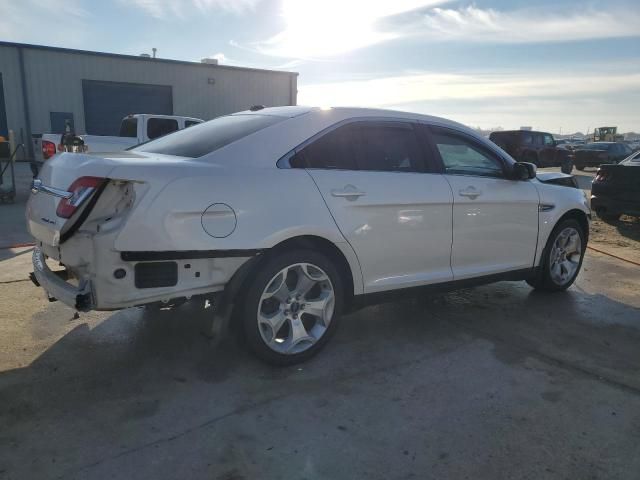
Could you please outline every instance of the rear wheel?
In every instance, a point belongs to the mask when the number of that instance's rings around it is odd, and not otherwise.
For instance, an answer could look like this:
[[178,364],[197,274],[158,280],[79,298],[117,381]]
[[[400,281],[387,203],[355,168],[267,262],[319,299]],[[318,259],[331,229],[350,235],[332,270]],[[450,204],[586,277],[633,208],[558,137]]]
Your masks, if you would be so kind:
[[581,268],[586,246],[585,233],[577,220],[567,219],[558,223],[552,232],[546,245],[538,272],[535,278],[528,279],[527,283],[536,289],[548,291],[560,291],[565,290],[573,284]]
[[251,282],[246,296],[242,313],[242,323],[249,347],[260,358],[270,363],[280,365],[290,365],[304,361],[316,354],[327,342],[337,326],[343,302],[343,284],[336,268],[330,259],[317,252],[305,250],[299,250],[278,255],[266,262]]
[[571,174],[572,171],[574,166],[573,162],[569,159],[566,159],[561,162],[561,172],[567,174]]
[[575,165],[576,169],[580,171],[584,171],[585,170],[585,166],[583,165]]

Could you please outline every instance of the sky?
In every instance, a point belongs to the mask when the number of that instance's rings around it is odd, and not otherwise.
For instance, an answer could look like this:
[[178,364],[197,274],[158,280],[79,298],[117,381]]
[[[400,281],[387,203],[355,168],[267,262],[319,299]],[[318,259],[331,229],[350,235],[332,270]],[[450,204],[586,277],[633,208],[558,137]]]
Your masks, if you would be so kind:
[[640,131],[640,2],[636,0],[586,1],[536,0],[447,1],[429,0],[181,0],[63,0],[0,0],[0,40],[137,55],[157,47],[158,57],[194,61],[213,56],[222,64],[286,70],[298,72],[298,104],[324,106],[361,106],[389,108],[441,116],[483,129],[531,127],[556,133],[585,132],[599,126],[617,125],[620,131]]

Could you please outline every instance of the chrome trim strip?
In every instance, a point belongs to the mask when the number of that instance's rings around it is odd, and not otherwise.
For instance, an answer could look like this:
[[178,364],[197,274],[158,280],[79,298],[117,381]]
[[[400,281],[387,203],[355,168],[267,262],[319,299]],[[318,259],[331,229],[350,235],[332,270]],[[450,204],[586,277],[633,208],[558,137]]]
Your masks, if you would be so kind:
[[40,179],[34,179],[31,186],[31,191],[33,194],[37,194],[40,192],[48,194],[57,197],[65,199],[69,199],[73,196],[73,192],[69,192],[64,190],[44,185]]

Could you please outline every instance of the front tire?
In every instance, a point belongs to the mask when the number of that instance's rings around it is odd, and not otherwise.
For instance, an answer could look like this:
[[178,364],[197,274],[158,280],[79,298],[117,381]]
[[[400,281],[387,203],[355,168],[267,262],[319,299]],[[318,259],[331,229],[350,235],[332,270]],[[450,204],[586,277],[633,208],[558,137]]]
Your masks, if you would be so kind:
[[579,222],[573,219],[566,219],[561,221],[556,225],[548,239],[536,277],[530,279],[526,282],[537,290],[550,291],[564,291],[573,284],[580,270],[586,248],[586,235]]
[[343,303],[343,282],[334,263],[323,254],[309,250],[297,250],[276,255],[264,263],[250,282],[242,310],[241,319],[248,345],[253,353],[266,362],[277,365],[291,365],[305,361],[320,351],[335,331],[339,321]]

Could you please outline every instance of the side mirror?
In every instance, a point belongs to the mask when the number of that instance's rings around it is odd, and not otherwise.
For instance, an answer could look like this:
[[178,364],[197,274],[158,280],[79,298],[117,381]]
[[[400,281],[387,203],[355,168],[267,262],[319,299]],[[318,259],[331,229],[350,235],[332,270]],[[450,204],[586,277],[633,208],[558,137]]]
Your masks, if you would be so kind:
[[536,167],[533,163],[525,162],[518,162],[513,165],[513,169],[512,171],[514,180],[520,180],[522,181],[532,179],[536,177]]

